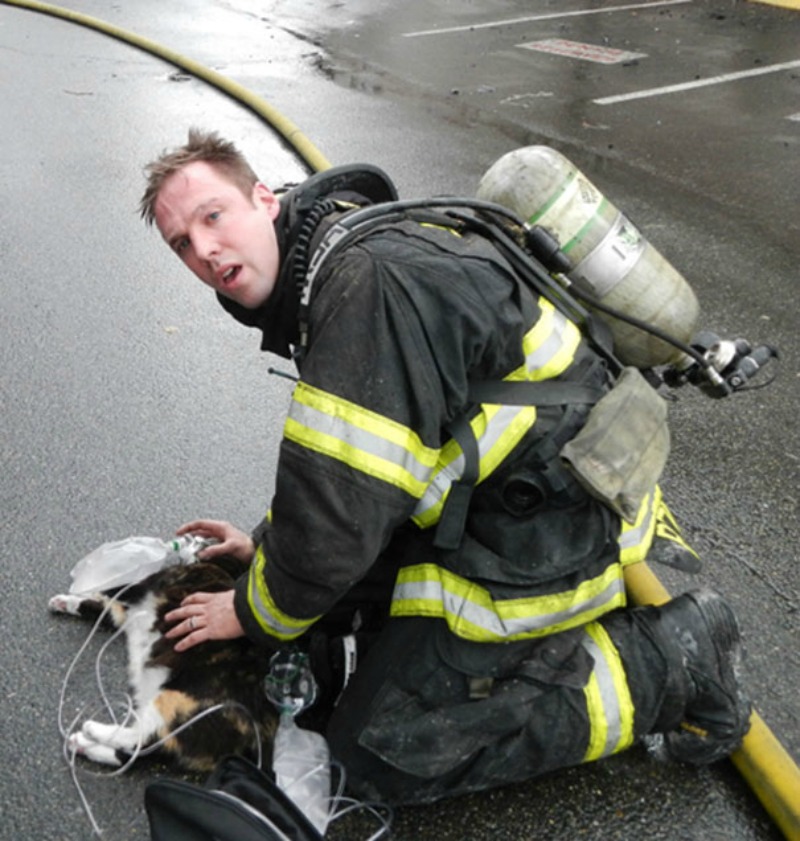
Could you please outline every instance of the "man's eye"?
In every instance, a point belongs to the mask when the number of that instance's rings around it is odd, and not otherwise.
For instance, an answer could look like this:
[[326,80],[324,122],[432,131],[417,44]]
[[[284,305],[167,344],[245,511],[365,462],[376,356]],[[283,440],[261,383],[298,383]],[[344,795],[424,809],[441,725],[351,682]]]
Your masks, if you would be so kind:
[[186,236],[176,241],[174,245],[174,249],[176,253],[181,254],[189,245],[189,240]]
[[211,221],[215,221],[221,216],[220,211],[213,211],[208,214],[208,219]]

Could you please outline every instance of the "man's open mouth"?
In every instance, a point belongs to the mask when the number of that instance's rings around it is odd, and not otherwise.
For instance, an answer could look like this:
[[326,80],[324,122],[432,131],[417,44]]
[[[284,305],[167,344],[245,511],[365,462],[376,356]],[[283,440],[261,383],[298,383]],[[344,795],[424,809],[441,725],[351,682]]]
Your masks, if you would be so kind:
[[220,277],[221,282],[223,286],[228,286],[236,279],[241,269],[241,266],[230,266]]

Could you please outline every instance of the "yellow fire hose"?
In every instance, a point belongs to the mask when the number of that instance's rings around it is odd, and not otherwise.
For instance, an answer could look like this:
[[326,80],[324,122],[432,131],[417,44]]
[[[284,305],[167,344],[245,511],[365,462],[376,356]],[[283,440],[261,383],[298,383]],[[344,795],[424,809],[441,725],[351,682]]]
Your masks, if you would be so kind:
[[153,41],[130,32],[112,24],[84,14],[49,4],[25,0],[0,0],[5,5],[14,6],[58,17],[96,30],[137,47],[170,63],[207,82],[246,106],[263,119],[290,145],[305,164],[313,171],[328,169],[332,165],[300,130],[297,126],[262,99],[241,85],[191,59],[160,45]]
[[[750,728],[740,748],[731,755],[731,760],[787,839],[794,841],[800,840],[800,771],[792,758],[770,730],[755,709],[751,715]],[[637,604],[664,604],[672,597],[646,563],[637,563],[626,568],[625,573],[626,588],[632,601]]]
[[[293,149],[311,171],[319,171],[330,168],[330,163],[294,123],[249,90],[191,59],[119,27],[84,14],[33,0],[0,0],[0,3],[50,15],[91,28],[137,47],[172,64],[205,81],[245,105],[269,124]],[[742,745],[731,757],[733,763],[776,824],[789,841],[800,841],[800,770],[791,757],[755,710],[751,718],[751,727]],[[646,563],[637,563],[626,568],[625,579],[628,593],[635,604],[660,604],[670,600],[670,595]]]

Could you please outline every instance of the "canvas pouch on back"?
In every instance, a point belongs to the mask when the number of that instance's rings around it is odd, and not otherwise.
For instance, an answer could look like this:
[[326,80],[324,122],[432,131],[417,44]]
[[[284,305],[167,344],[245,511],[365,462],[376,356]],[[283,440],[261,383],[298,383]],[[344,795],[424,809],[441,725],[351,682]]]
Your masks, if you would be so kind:
[[586,423],[576,436],[566,443],[560,452],[560,456],[584,487],[630,523],[634,522],[644,498],[658,482],[668,457],[670,446],[666,404],[637,368],[626,367],[614,387],[592,408]]

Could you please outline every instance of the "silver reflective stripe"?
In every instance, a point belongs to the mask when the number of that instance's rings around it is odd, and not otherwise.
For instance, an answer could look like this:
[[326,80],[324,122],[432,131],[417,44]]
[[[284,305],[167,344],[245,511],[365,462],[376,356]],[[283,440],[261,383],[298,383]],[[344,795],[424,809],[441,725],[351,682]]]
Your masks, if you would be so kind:
[[294,400],[290,406],[289,417],[305,427],[338,440],[355,449],[372,456],[382,459],[403,469],[419,482],[428,485],[433,467],[422,463],[407,449],[401,445],[390,442],[383,437],[356,426],[342,418],[314,408]]
[[602,649],[588,633],[583,636],[581,643],[585,650],[592,656],[594,663],[593,673],[596,680],[603,709],[606,728],[604,745],[594,758],[610,755],[616,751],[622,736],[622,713],[612,670]]
[[[574,324],[545,299],[540,299],[541,316],[528,332],[523,342],[525,349],[525,364],[512,376],[506,377],[508,381],[540,381],[560,375],[574,359],[575,345],[579,338],[579,334]],[[486,418],[484,431],[477,439],[481,467],[480,478],[484,480],[491,471],[514,447],[533,422],[527,423],[515,440],[507,442],[492,468],[487,469],[483,461],[501,441],[503,434],[522,416],[531,416],[531,406],[499,406],[491,412],[483,411]],[[452,484],[462,478],[464,466],[463,454],[459,454],[449,463],[441,465],[414,511],[414,518],[422,523],[432,510],[442,503]],[[535,347],[527,349],[532,341]]]
[[652,494],[645,499],[643,505],[647,506],[646,514],[642,520],[638,525],[631,527],[626,524],[623,527],[618,540],[618,544],[621,551],[628,550],[640,545],[645,539],[652,526],[653,519],[655,516],[656,508]]
[[252,611],[256,614],[256,618],[261,626],[266,632],[284,640],[294,639],[302,634],[315,620],[310,620],[303,627],[291,626],[281,623],[262,601],[251,576],[249,591],[249,605]]
[[[571,323],[567,319],[564,314],[557,310],[553,310],[550,316],[551,321],[549,334],[539,345],[526,354],[525,366],[530,376],[545,368],[562,348],[564,344],[565,333]],[[543,315],[547,315],[547,310],[544,310]]]
[[[489,605],[482,605],[446,588],[443,580],[429,580],[397,583],[393,596],[393,603],[407,602],[414,606],[422,603],[440,605],[446,619],[456,634],[462,636],[457,626],[466,624],[473,627],[474,633],[468,635],[472,638],[506,639],[520,635],[529,635],[539,632],[549,631],[555,626],[569,625],[571,620],[588,614],[597,615],[608,605],[617,602],[624,592],[624,581],[615,577],[603,590],[589,599],[581,600],[562,610],[536,613],[536,601],[545,606],[550,597],[524,599],[531,603],[531,611],[522,616],[500,616],[504,606],[502,599],[496,602],[487,599]],[[510,606],[524,600],[511,600],[505,603]]]
[[261,546],[259,546],[249,572],[248,583],[248,604],[251,611],[264,632],[284,640],[294,639],[299,636],[321,617],[316,616],[308,619],[297,619],[281,612],[275,603],[270,593],[264,577],[264,571],[266,564],[266,559]]
[[[453,482],[458,481],[463,474],[464,466],[464,453],[460,453],[451,463],[446,465],[434,476],[417,505],[414,512],[414,516],[418,516],[436,505],[447,495]],[[485,431],[477,440],[479,455],[481,460],[492,450],[513,419],[528,407],[521,408],[517,406],[503,406],[498,409],[486,425]]]

